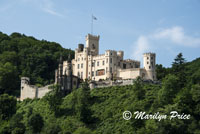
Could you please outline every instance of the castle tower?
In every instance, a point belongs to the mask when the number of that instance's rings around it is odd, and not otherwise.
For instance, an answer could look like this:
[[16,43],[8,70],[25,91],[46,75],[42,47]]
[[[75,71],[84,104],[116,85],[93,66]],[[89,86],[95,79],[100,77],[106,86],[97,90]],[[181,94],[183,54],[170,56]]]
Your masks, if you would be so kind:
[[147,79],[156,80],[155,66],[156,62],[156,54],[154,53],[144,53],[143,56],[143,61],[144,69],[146,70],[146,74],[145,78]]
[[21,91],[24,87],[24,85],[28,85],[30,81],[30,78],[26,77],[21,77]]
[[57,75],[57,84],[60,84],[62,89],[63,81],[63,64],[62,55],[60,58],[59,64],[58,71],[56,75]]
[[89,50],[90,54],[94,56],[94,55],[98,55],[99,53],[99,42],[100,36],[96,36],[89,34],[86,36],[86,47],[90,49]]
[[[30,78],[26,77],[21,77],[21,87],[20,91],[21,89],[20,94],[20,100],[22,100],[26,98],[27,94],[28,94],[28,95],[31,99],[30,95],[31,97],[31,93],[27,92],[30,90],[26,88],[28,87],[26,86],[28,86],[30,82]],[[32,97],[35,97],[35,94],[33,94]]]
[[72,73],[72,66],[71,61],[71,57],[69,54],[67,62],[67,67],[65,71],[66,71],[66,81],[65,79],[66,83],[65,89],[68,90],[72,90],[72,76],[73,78]]

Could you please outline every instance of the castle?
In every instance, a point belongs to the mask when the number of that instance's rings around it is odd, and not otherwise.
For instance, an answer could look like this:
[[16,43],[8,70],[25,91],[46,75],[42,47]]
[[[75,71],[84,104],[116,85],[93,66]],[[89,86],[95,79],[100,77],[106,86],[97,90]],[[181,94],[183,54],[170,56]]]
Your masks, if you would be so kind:
[[[135,79],[139,76],[145,80],[152,80],[152,81],[156,80],[155,64],[156,64],[156,53],[143,53],[143,62],[144,68],[140,68],[140,62],[135,60],[128,59],[124,60],[124,51],[106,50],[104,54],[99,54],[99,42],[100,36],[97,36],[89,34],[86,37],[86,46],[80,43],[75,51],[75,58],[71,61],[69,57],[67,61],[62,61],[61,57],[60,62],[58,68],[55,72],[55,84],[60,84],[61,88],[66,94],[70,92],[74,88],[78,88],[81,80],[87,79],[90,81],[99,81],[106,80],[106,81]],[[29,78],[25,77],[21,77],[21,93],[20,100],[27,98],[39,98],[43,97],[46,93],[50,91],[49,87],[50,85],[43,87],[39,88],[35,86],[29,84]]]
[[[87,79],[97,81],[101,80],[116,79],[134,79],[139,76],[144,79],[156,80],[155,69],[155,65],[156,57],[155,53],[145,53],[143,56],[144,68],[140,68],[140,62],[138,61],[129,59],[125,60],[123,59],[124,53],[123,51],[107,50],[106,50],[104,54],[99,54],[99,42],[100,36],[96,36],[89,34],[86,37],[86,46],[85,48],[83,44],[79,44],[77,49],[75,51],[75,59],[72,60],[72,65],[73,75],[74,75],[82,79]],[[67,66],[66,62],[62,63]]]

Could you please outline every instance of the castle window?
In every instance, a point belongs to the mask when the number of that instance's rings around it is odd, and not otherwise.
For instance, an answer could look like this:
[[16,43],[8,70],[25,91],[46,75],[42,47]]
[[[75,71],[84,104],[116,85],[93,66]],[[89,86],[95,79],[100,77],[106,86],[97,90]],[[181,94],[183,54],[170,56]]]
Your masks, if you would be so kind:
[[110,63],[112,63],[112,58],[110,58]]
[[146,63],[149,64],[149,62]]
[[83,62],[81,65],[81,68],[83,68]]
[[94,61],[93,63],[92,61],[92,67],[96,66],[95,65]]
[[151,60],[153,60],[153,57],[151,57]]
[[108,68],[106,66],[106,74],[108,72]]
[[151,62],[151,65],[153,65],[153,62]]
[[146,58],[149,59],[149,57]]
[[77,76],[80,77],[80,73],[78,71]]
[[99,66],[99,60],[97,63],[97,66]]
[[77,67],[79,70],[79,63]]
[[106,60],[106,63],[108,63],[108,57]]
[[95,45],[93,43],[92,45],[92,49],[95,49]]
[[94,76],[94,71],[92,71],[92,76]]
[[104,65],[104,59],[102,62],[102,65]]
[[78,58],[78,61],[80,61],[80,58]]
[[111,54],[112,56],[112,51]]
[[98,70],[96,72],[96,76],[100,76],[105,74],[105,70],[103,69]]
[[151,69],[151,66],[149,66],[149,69]]
[[110,73],[112,73],[112,67],[110,67]]

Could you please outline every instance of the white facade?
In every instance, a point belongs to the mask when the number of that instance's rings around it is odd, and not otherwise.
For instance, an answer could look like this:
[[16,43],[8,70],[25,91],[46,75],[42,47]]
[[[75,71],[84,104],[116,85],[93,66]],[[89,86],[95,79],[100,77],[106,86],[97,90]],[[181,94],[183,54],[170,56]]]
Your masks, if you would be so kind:
[[86,44],[85,48],[83,44],[79,44],[78,48],[75,51],[75,57],[72,61],[72,65],[73,75],[74,75],[82,79],[88,79],[98,81],[102,79],[106,80],[107,79],[134,79],[139,76],[143,78],[144,79],[156,80],[155,69],[155,60],[156,56],[155,53],[147,53],[143,54],[144,68],[140,68],[140,62],[138,61],[129,59],[125,60],[123,59],[124,53],[123,51],[107,50],[106,50],[104,54],[99,54],[99,42],[100,36],[93,36],[95,35],[88,34],[86,37]]

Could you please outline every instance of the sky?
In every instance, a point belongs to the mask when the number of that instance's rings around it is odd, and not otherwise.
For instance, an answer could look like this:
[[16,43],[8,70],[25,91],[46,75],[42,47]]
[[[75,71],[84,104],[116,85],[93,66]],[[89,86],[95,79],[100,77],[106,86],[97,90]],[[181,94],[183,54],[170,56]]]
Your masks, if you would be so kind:
[[200,57],[200,0],[0,0],[0,31],[9,35],[14,32],[18,32],[28,36],[32,36],[42,41],[42,39],[59,43],[65,48],[75,49],[79,43],[85,44],[85,36],[91,32],[92,13],[98,20],[93,20],[93,35],[100,35],[100,54],[103,54],[107,50],[120,50],[124,51],[124,58],[129,59],[140,60],[143,64],[142,56],[143,58],[143,53],[150,52],[156,53],[156,63],[161,64],[166,67],[170,67],[174,59],[181,51],[186,61],[191,61],[199,57]]

